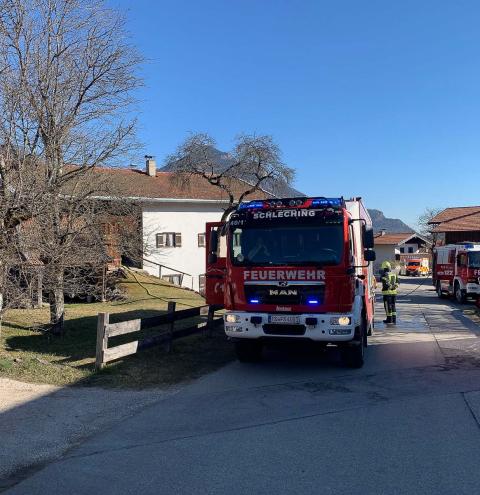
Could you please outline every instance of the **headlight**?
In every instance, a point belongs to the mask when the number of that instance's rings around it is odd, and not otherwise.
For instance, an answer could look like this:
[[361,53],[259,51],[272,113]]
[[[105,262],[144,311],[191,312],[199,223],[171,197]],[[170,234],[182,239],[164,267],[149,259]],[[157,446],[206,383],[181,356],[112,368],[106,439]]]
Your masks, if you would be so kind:
[[339,317],[331,317],[330,322],[331,325],[347,326],[351,324],[351,318],[347,316],[343,316]]
[[227,314],[225,317],[225,321],[228,323],[236,323],[240,321],[240,316],[235,314]]

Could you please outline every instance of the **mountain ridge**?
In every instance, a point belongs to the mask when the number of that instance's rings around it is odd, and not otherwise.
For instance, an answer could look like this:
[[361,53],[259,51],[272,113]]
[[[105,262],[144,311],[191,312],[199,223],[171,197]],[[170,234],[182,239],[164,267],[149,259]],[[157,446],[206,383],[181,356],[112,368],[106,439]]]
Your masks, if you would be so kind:
[[415,232],[412,228],[400,219],[394,218],[385,217],[384,213],[380,210],[376,209],[367,209],[371,217],[373,226],[375,232],[380,232],[378,231],[385,230],[389,233],[406,233]]

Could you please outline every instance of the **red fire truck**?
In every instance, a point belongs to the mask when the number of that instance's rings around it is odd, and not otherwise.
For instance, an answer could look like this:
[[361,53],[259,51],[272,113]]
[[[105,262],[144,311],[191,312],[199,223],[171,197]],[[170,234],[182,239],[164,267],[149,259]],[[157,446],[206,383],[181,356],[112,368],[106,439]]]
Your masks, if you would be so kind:
[[260,360],[263,346],[274,341],[299,339],[339,345],[346,364],[352,367],[362,367],[367,339],[373,328],[374,298],[375,280],[370,262],[375,260],[373,231],[370,216],[360,199],[320,198],[292,198],[268,200],[256,200],[240,204],[225,223],[207,223],[207,237],[206,298],[208,304],[221,305],[227,310],[224,318],[226,335],[234,342],[239,361]]
[[448,245],[435,248],[433,256],[433,283],[439,297],[450,296],[454,296],[458,303],[463,303],[469,297],[480,298],[480,244],[472,243],[461,243]]

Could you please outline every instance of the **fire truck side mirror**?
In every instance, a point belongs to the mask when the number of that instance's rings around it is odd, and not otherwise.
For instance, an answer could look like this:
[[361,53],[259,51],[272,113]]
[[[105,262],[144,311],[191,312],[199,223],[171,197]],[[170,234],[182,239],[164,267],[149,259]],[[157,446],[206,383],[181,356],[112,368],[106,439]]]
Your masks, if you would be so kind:
[[364,252],[364,260],[368,262],[374,262],[376,259],[376,252],[370,249],[366,249]]
[[364,226],[363,233],[363,240],[364,248],[367,249],[373,249],[374,247],[374,233],[373,228]]

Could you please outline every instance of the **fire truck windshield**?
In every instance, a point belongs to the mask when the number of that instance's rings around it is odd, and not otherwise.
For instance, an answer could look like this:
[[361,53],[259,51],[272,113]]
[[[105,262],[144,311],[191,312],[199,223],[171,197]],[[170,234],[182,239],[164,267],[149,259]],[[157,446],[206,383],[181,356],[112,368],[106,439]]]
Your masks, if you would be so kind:
[[343,252],[343,229],[341,225],[325,225],[323,226],[313,226],[291,227],[286,226],[270,227],[233,228],[230,234],[230,241],[231,259],[234,264],[243,266],[260,265],[334,265],[341,263]]
[[468,253],[468,266],[472,268],[480,268],[480,251],[473,251]]

